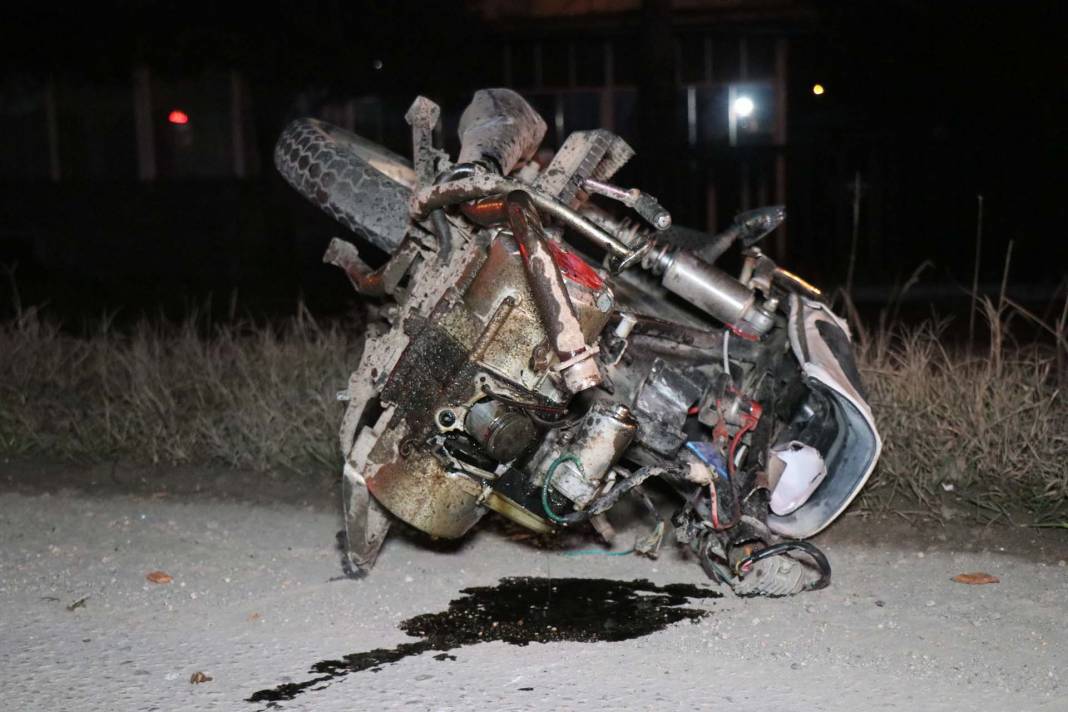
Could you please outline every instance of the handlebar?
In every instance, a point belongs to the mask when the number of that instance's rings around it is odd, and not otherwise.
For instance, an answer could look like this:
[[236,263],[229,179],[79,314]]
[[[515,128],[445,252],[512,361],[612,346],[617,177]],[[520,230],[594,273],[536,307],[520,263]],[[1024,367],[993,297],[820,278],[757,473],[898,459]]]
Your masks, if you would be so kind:
[[414,194],[412,198],[411,212],[418,221],[424,219],[434,210],[491,196],[521,191],[528,194],[538,210],[550,215],[593,242],[609,254],[617,271],[633,264],[649,247],[644,244],[633,249],[558,200],[526,184],[482,170],[455,180],[451,180],[428,187]]

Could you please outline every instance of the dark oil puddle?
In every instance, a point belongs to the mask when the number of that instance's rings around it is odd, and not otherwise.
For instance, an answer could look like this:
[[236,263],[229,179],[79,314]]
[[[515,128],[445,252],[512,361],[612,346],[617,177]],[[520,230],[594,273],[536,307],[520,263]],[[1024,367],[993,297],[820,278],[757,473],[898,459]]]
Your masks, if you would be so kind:
[[[468,588],[442,612],[418,615],[401,623],[399,627],[418,641],[346,655],[339,659],[321,661],[311,667],[312,678],[302,682],[280,684],[276,687],[257,691],[246,701],[274,706],[311,689],[321,689],[337,679],[364,670],[378,671],[384,665],[429,651],[446,651],[481,642],[500,641],[516,645],[526,645],[532,642],[574,641],[578,642],[619,641],[647,635],[684,620],[694,621],[707,614],[708,610],[685,607],[690,599],[721,598],[721,593],[691,584],[655,585],[646,580],[618,581],[604,579],[516,577],[503,579],[495,586]],[[433,657],[440,660],[456,659],[444,653]]]

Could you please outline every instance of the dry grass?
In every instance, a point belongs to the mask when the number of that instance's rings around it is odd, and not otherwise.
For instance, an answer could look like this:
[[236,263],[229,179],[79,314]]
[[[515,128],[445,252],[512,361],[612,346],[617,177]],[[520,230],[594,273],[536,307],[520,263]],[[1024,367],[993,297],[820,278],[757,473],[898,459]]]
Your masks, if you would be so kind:
[[[91,461],[115,459],[157,463],[211,463],[262,470],[284,468],[332,476],[338,471],[336,432],[342,409],[335,397],[356,362],[360,328],[321,327],[303,310],[282,326],[224,325],[208,329],[194,317],[179,327],[144,323],[126,334],[102,325],[90,337],[71,337],[30,311],[0,327],[0,454]],[[862,366],[885,443],[882,459],[861,506],[901,509],[903,500],[924,503],[926,512],[944,512],[947,486],[989,514],[1024,508],[1054,523],[1066,519],[1057,513],[1068,501],[1068,405],[1060,389],[1066,381],[1066,311],[1057,324],[1046,327],[1052,335],[1047,346],[1013,344],[1005,322],[1027,315],[1004,300],[984,303],[993,339],[983,348],[951,350],[943,346],[942,324],[934,322],[911,328],[882,326],[872,334],[857,328]]]
[[[1047,325],[1005,297],[998,301],[979,300],[991,334],[989,345],[948,349],[942,336],[947,322],[930,321],[917,327],[885,327],[870,335],[859,328],[861,366],[884,441],[883,455],[864,500],[870,506],[895,507],[903,495],[928,506],[929,511],[945,513],[947,499],[962,500],[992,518],[1012,519],[1012,511],[1027,510],[1043,521],[1063,516],[1068,500],[1068,402],[1062,389],[1068,380],[1064,357],[1068,356],[1065,325],[1068,301],[1057,324]],[[1009,336],[1012,321],[1021,318],[1034,322],[1051,337],[1042,343],[1016,344]]]
[[338,327],[322,328],[303,309],[281,326],[223,325],[208,329],[194,316],[178,327],[144,322],[125,335],[104,323],[90,337],[73,337],[29,310],[16,320],[0,325],[0,453],[9,456],[40,456],[78,461],[117,459],[156,463],[211,463],[262,470],[281,468],[336,474],[339,464],[336,432],[342,409],[335,397],[356,361],[358,344]]

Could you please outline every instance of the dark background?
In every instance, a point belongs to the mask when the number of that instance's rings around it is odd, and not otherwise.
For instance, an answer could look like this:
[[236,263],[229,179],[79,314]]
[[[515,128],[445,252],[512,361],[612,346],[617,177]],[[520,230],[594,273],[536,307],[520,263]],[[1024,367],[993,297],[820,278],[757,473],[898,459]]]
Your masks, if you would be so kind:
[[[455,122],[474,89],[507,84],[527,95],[551,127],[545,145],[554,148],[568,131],[610,123],[639,153],[617,181],[647,189],[672,211],[678,223],[720,230],[743,208],[785,201],[789,229],[767,249],[789,267],[830,289],[845,284],[853,229],[854,185],[860,173],[860,217],[854,295],[867,308],[877,308],[926,259],[933,264],[912,294],[916,312],[957,311],[966,303],[975,256],[977,195],[984,199],[981,289],[997,292],[1009,242],[1013,242],[1009,293],[1042,311],[1063,288],[1068,270],[1065,230],[1065,14],[1058,2],[808,2],[781,0],[695,0],[394,2],[220,3],[130,1],[4,10],[0,40],[0,261],[14,272],[23,304],[47,302],[49,311],[68,322],[110,311],[125,318],[158,311],[175,317],[210,297],[213,308],[260,315],[289,313],[301,297],[319,314],[339,314],[355,301],[341,274],[318,263],[327,240],[344,232],[285,186],[271,165],[272,144],[288,120],[303,115],[322,115],[409,155],[405,109],[418,93],[443,105],[442,141],[455,152]],[[725,134],[725,98],[731,86],[753,91],[769,114],[732,145]],[[136,76],[147,86],[153,172],[145,176],[137,142]],[[3,284],[0,313],[11,314],[13,292]],[[188,112],[188,127],[166,120],[174,108]]]

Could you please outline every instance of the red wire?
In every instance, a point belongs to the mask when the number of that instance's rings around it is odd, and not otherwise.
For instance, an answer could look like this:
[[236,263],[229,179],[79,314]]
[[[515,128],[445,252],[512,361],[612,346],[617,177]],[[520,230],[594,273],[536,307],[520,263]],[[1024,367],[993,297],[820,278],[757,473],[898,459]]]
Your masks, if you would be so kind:
[[[737,447],[746,433],[754,429],[758,423],[762,414],[762,407],[756,402],[750,402],[751,414],[746,415],[744,423],[732,439],[729,448],[727,465],[729,478],[733,481],[735,474],[735,459]],[[718,515],[718,497],[715,486],[715,475],[709,485],[710,493],[711,516],[713,527],[718,530],[722,529]],[[714,435],[723,423],[722,418],[714,430]],[[727,526],[732,526],[738,520],[737,516]],[[741,516],[739,508],[738,516]]]
[[[736,434],[731,443],[728,456],[728,471],[732,481],[735,474],[735,456],[737,446],[744,434],[753,428],[756,424],[758,418],[750,416]],[[710,482],[711,506],[711,516],[714,529],[719,530],[722,528],[719,521],[718,512],[718,498],[715,487],[715,481]]]
[[750,416],[738,431],[732,440],[729,448],[728,459],[728,473],[733,480],[735,473],[736,448],[745,434],[754,428],[757,422],[757,418]]
[[727,328],[736,336],[748,341],[760,341],[760,336],[743,330],[733,324],[728,323]]
[[762,414],[762,408],[757,402],[751,402],[750,407],[751,413],[744,417],[744,422],[742,426],[735,435],[730,444],[728,456],[728,473],[733,480],[735,472],[735,458],[737,446],[746,433],[754,429],[759,421]]

